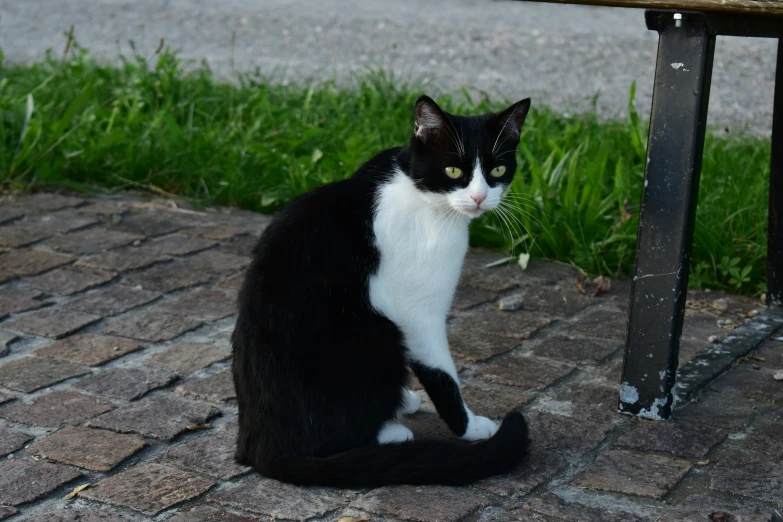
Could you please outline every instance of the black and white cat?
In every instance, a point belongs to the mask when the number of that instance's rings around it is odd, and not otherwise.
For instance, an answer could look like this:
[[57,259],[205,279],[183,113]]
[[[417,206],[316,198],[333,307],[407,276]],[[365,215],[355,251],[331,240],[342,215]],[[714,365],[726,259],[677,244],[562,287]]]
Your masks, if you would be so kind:
[[[531,100],[522,100],[502,112],[469,117],[448,114],[425,95],[416,102],[414,132],[408,146],[386,150],[367,162],[349,180],[325,185],[293,200],[262,233],[239,296],[239,314],[233,337],[233,373],[239,408],[237,460],[270,477],[299,484],[317,484],[346,487],[391,484],[465,484],[514,469],[526,455],[529,443],[527,426],[520,412],[508,413],[499,428],[493,420],[475,414],[463,401],[456,369],[449,351],[446,322],[468,245],[468,226],[471,219],[497,207],[516,170],[515,152]],[[415,372],[448,428],[467,442],[456,440],[413,440],[413,433],[396,419],[418,410],[421,398],[407,387],[409,367]]]

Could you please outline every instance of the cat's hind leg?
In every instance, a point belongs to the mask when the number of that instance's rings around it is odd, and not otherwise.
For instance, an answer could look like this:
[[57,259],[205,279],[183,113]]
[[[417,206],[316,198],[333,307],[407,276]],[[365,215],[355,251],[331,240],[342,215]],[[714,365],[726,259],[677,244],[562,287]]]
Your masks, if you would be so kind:
[[421,403],[421,399],[415,391],[405,388],[403,391],[403,404],[397,412],[397,416],[408,415],[415,413],[420,409]]
[[381,428],[377,436],[377,443],[382,444],[399,443],[411,440],[413,440],[414,436],[411,430],[404,425],[392,422],[387,422]]

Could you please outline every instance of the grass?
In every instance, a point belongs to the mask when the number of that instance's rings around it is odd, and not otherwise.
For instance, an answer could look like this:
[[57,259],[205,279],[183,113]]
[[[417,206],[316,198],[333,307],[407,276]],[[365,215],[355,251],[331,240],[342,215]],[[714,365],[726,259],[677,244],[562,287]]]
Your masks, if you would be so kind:
[[[206,65],[184,73],[181,61],[165,50],[149,59],[138,56],[123,59],[121,66],[99,65],[75,44],[68,55],[25,66],[6,65],[0,51],[0,182],[6,190],[54,185],[83,190],[106,189],[115,190],[142,185],[160,193],[175,194],[201,203],[231,205],[273,213],[293,197],[321,184],[348,177],[359,165],[384,148],[405,143],[411,131],[411,107],[421,91],[400,84],[381,73],[362,75],[348,88],[329,83],[282,86],[251,74],[240,76],[236,85],[216,82]],[[487,215],[472,225],[472,244],[569,262],[590,273],[614,276],[632,273],[645,154],[647,125],[630,105],[627,120],[602,122],[593,114],[566,116],[544,107],[536,107],[527,118],[518,153],[521,167],[511,189],[515,195],[514,217],[502,221]],[[764,289],[769,140],[746,135],[709,135],[705,148],[691,274],[691,286],[719,288],[758,296]],[[505,100],[471,100],[467,95],[438,99],[449,112],[472,113],[504,107]]]

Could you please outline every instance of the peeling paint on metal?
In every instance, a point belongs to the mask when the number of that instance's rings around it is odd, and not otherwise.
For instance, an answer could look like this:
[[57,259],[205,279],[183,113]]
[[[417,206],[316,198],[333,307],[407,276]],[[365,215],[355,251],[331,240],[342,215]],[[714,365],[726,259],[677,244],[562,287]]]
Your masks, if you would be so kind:
[[626,382],[623,382],[621,387],[620,398],[621,402],[628,404],[635,404],[639,399],[639,395],[637,389]]

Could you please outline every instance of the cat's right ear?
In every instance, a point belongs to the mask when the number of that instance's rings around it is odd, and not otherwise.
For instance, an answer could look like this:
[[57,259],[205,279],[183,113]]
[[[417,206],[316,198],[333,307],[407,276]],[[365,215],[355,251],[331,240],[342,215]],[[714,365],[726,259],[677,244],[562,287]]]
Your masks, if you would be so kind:
[[426,95],[423,95],[416,101],[415,112],[414,135],[423,142],[425,143],[445,128],[447,116],[437,104],[436,102]]

